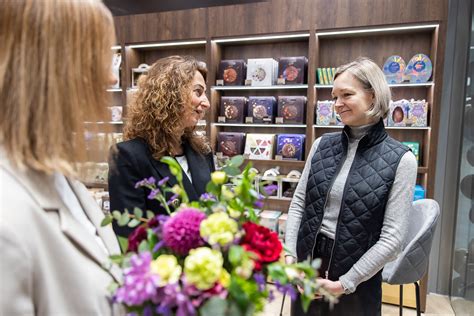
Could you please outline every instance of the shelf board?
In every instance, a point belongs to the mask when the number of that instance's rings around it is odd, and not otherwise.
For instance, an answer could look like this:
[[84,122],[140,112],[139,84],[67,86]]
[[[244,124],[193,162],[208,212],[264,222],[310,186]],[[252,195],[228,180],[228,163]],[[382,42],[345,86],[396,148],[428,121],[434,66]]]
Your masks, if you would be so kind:
[[420,174],[424,174],[428,173],[428,167],[418,167],[417,172]]
[[106,124],[113,125],[121,125],[125,123],[122,121],[116,121],[102,122],[104,121],[93,122],[85,121],[84,124],[97,124],[102,125]]
[[310,33],[294,33],[292,34],[284,34],[272,35],[254,36],[240,37],[218,38],[212,39],[212,43],[225,44],[244,44],[253,43],[282,42],[295,41],[309,38]]
[[107,183],[93,182],[81,182],[88,188],[99,188],[107,190],[108,189],[108,185]]
[[405,33],[425,31],[432,31],[438,28],[439,24],[424,24],[420,25],[405,25],[401,26],[379,27],[373,27],[357,28],[341,30],[328,31],[316,32],[316,37],[329,39],[333,38],[350,37],[360,36],[375,35],[383,34],[384,35]]
[[212,123],[212,126],[227,127],[247,127],[245,128],[257,127],[266,128],[264,127],[283,128],[306,128],[307,124],[261,124],[245,123],[247,124],[241,123]]
[[233,90],[236,91],[262,90],[288,90],[303,89],[307,89],[309,85],[306,84],[302,85],[285,85],[263,86],[212,86],[211,88],[212,90],[221,91]]
[[[428,127],[397,127],[389,126],[391,127],[386,126],[385,129],[388,130],[429,130],[432,128]],[[313,128],[332,129],[341,129],[345,126],[337,126],[331,125],[327,126],[313,125]]]
[[107,89],[106,91],[111,92],[122,92],[122,89],[120,88],[109,88],[111,89]]
[[[388,84],[389,87],[396,88],[406,88],[425,87],[429,87],[434,86],[434,82],[430,81],[431,82],[421,83],[408,83],[392,84]],[[320,84],[316,84],[313,86],[317,89],[330,89],[334,86],[332,84],[328,85]]]
[[152,43],[136,44],[132,44],[127,46],[127,48],[136,49],[158,49],[175,48],[179,48],[193,46],[202,46],[204,47],[206,43],[206,40],[192,40],[190,41],[180,41],[158,42]]
[[246,164],[250,162],[255,165],[258,164],[270,164],[268,163],[275,165],[290,165],[299,168],[304,168],[305,162],[305,161],[285,160],[268,160],[250,159],[245,159],[243,164]]

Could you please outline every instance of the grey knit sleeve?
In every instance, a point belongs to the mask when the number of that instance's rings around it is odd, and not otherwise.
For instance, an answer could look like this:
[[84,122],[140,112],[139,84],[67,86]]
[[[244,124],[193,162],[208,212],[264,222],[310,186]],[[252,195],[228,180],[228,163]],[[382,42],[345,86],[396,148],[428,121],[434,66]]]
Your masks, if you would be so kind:
[[296,258],[296,248],[298,232],[305,207],[306,186],[307,186],[308,177],[311,166],[311,161],[314,154],[319,145],[321,137],[314,141],[310,152],[307,158],[302,174],[301,178],[298,184],[292,199],[289,209],[288,214],[288,218],[286,226],[285,243],[287,250],[286,256],[287,254]]
[[403,243],[403,236],[405,236],[413,200],[414,188],[417,176],[417,162],[415,157],[411,152],[407,152],[401,159],[397,169],[394,182],[390,192],[385,212],[382,230],[379,240],[360,258],[348,272],[340,277],[339,280],[348,292],[354,292],[360,283],[369,279],[384,267],[385,264],[395,259],[401,250]]

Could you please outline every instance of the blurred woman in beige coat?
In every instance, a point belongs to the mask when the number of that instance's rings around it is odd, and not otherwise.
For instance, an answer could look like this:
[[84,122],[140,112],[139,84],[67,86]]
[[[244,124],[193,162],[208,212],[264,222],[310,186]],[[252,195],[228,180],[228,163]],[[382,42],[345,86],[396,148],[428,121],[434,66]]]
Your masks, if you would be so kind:
[[83,122],[103,119],[107,103],[106,87],[111,81],[111,46],[114,42],[114,28],[112,15],[99,0],[3,0],[0,4],[0,304],[0,315],[117,315],[123,311],[112,303],[106,287],[119,276],[111,266],[108,256],[120,251],[111,227],[100,227],[103,214],[82,184],[75,180],[75,163],[84,157]]

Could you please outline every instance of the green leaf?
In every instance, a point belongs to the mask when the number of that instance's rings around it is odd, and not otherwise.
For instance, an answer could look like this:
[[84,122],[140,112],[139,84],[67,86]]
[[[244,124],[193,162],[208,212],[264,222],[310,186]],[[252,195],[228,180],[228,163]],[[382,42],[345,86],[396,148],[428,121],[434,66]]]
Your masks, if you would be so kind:
[[239,168],[232,166],[227,166],[222,169],[227,175],[232,176],[236,176],[240,174],[241,172]]
[[107,226],[108,225],[112,223],[113,219],[113,217],[109,214],[105,216],[101,223],[101,227]]
[[128,212],[124,212],[121,216],[119,220],[118,221],[118,225],[122,227],[125,226],[129,223],[130,219],[129,214]]
[[147,209],[146,214],[147,219],[152,219],[155,215],[152,211],[148,210]]
[[134,215],[137,220],[140,220],[141,219],[143,215],[143,211],[140,208],[136,207],[134,209]]
[[235,156],[230,159],[230,165],[237,168],[241,166],[244,162],[244,157],[241,155],[237,155],[239,156]]
[[201,307],[200,311],[200,315],[203,316],[227,316],[227,307],[228,305],[226,300],[216,297],[212,297]]
[[168,165],[169,168],[171,173],[177,178],[178,182],[181,182],[182,180],[182,173],[180,164],[173,158],[168,156],[167,156],[160,158],[160,161]]
[[109,256],[109,258],[112,262],[120,265],[123,261],[124,258],[123,255],[113,255]]
[[113,218],[117,221],[119,221],[122,215],[122,213],[120,211],[116,210],[115,209],[112,213]]
[[233,266],[237,266],[241,261],[244,254],[244,251],[243,247],[239,246],[232,246],[229,251],[229,261]]
[[115,282],[111,282],[107,288],[107,291],[112,294],[114,294],[117,289],[119,286],[119,284]]
[[127,226],[133,228],[141,224],[142,223],[138,220],[134,218],[135,219],[133,219],[129,222]]
[[128,239],[124,237],[120,236],[117,236],[120,247],[122,253],[126,253],[126,252],[128,248]]
[[138,252],[142,252],[147,251],[149,250],[149,246],[147,240],[143,240],[140,244],[138,248]]

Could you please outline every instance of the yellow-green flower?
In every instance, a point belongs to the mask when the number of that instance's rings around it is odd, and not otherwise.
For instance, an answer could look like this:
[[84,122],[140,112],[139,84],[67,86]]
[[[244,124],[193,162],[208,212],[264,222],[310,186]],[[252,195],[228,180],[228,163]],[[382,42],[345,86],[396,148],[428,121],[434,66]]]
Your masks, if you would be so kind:
[[221,171],[216,171],[211,174],[211,179],[214,184],[218,185],[226,183],[227,179],[227,176],[225,172]]
[[232,200],[235,196],[235,194],[226,186],[222,186],[221,193],[222,197],[227,201]]
[[238,224],[234,219],[230,218],[228,214],[223,212],[220,212],[212,214],[206,219],[201,222],[200,229],[200,233],[201,237],[207,241],[210,245],[214,245],[218,244],[221,246],[225,246],[229,244],[233,241],[238,230]]
[[254,261],[248,258],[243,258],[240,265],[234,269],[236,274],[244,279],[248,279],[252,274],[255,266]]
[[170,284],[177,283],[181,275],[182,269],[178,262],[176,257],[172,255],[161,255],[150,263],[150,269],[152,273],[157,274],[160,278],[159,283],[158,281],[158,286],[164,286]]
[[228,288],[230,284],[231,278],[230,279],[230,274],[224,269],[223,268],[220,276],[219,281],[219,282],[224,288]]
[[206,290],[211,288],[221,278],[223,267],[223,258],[221,252],[205,247],[199,247],[191,250],[184,262],[184,272],[188,283],[193,285],[200,290]]

